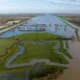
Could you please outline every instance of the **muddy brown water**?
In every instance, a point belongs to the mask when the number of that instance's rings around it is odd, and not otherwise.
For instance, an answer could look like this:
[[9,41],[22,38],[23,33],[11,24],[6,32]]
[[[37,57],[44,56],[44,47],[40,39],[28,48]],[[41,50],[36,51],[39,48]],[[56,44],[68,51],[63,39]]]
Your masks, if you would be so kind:
[[62,74],[59,78],[58,76],[57,80],[80,80],[80,41],[72,41],[71,43],[72,47],[71,48],[71,52],[70,52],[73,57],[73,58],[68,66],[70,68],[66,70],[65,69],[64,74]]

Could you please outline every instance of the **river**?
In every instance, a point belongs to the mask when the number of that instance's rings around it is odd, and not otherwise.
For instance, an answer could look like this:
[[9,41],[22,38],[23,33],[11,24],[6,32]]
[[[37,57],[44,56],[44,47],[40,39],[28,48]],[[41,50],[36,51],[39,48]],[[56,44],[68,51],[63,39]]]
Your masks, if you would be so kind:
[[73,57],[73,58],[68,66],[69,66],[69,69],[65,70],[63,75],[60,76],[60,78],[59,76],[57,80],[80,80],[80,42],[78,41],[73,41],[72,44],[71,50],[71,54]]
[[[0,33],[3,33],[1,34],[0,34],[0,38],[4,38],[11,37],[12,36],[21,34],[26,33],[35,32],[36,28],[35,24],[37,24],[38,27],[37,28],[39,31],[41,27],[43,24],[47,25],[45,27],[45,32],[47,32],[53,34],[60,35],[66,37],[71,37],[72,35],[76,36],[75,33],[74,29],[70,27],[63,22],[62,22],[60,18],[56,16],[46,15],[42,15],[44,16],[39,16],[34,18],[30,20],[26,23],[25,23],[22,25],[14,29],[10,30],[8,29],[10,28],[7,28],[3,30],[0,31]],[[25,29],[24,30],[29,28],[31,31],[26,31],[28,30],[24,31],[20,31],[19,28],[21,29]],[[58,24],[58,28],[56,31],[56,27],[55,24]],[[65,29],[65,24],[67,26],[66,29],[67,30],[63,30]],[[10,27],[13,28],[17,26],[15,26]],[[50,23],[51,25],[52,26],[49,25]],[[18,25],[20,25],[19,23]],[[34,26],[31,26],[32,25]],[[10,31],[7,31],[8,30]]]

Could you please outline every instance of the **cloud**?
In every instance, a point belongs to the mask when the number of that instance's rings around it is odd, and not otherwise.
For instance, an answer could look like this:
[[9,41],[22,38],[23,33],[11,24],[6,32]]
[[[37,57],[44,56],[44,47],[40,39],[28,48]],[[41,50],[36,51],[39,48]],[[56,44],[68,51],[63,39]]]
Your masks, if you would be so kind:
[[[80,13],[80,2],[79,4],[80,0],[0,0],[0,13]],[[79,5],[74,5],[74,4],[78,4]]]
[[47,1],[57,3],[62,3],[65,4],[63,3],[68,4],[80,4],[80,0],[45,0]]
[[54,7],[53,4],[49,3],[48,1],[36,0],[4,0],[2,1],[0,0],[0,13],[42,13],[53,12],[52,6],[53,7]]

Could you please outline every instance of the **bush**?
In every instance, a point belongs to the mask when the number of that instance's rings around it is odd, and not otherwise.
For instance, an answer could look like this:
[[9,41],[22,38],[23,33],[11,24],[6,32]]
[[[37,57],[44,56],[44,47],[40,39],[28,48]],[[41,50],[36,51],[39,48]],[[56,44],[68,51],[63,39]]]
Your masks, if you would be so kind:
[[71,59],[72,59],[72,56],[69,54],[67,49],[61,48],[60,47],[59,51],[62,52]]
[[76,27],[75,32],[76,36],[79,37],[78,33],[78,29]]

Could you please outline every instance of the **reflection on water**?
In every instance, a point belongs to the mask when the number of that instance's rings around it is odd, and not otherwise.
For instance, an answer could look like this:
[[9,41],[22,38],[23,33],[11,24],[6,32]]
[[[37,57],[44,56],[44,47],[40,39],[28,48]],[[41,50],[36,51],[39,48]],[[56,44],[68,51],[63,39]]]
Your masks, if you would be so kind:
[[57,80],[80,80],[80,42],[78,41],[73,41],[72,44],[71,53],[73,57],[73,58],[70,64],[69,65],[69,69],[65,70],[63,75],[58,78]]

